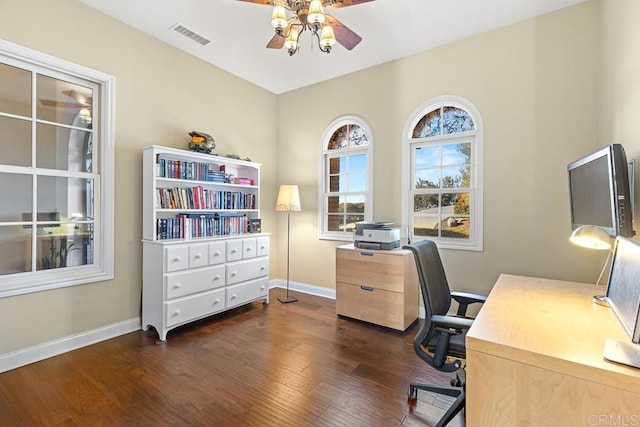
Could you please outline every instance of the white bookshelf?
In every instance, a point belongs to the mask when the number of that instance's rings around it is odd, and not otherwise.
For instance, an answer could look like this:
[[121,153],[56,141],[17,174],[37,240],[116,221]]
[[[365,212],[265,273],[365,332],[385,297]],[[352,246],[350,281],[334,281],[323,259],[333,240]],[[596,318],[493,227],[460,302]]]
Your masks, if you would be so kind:
[[252,162],[154,145],[143,149],[143,287],[142,326],[145,331],[151,326],[155,328],[161,341],[165,341],[168,331],[192,321],[258,300],[268,303],[269,235],[261,232],[251,232],[251,220],[259,219],[260,164]]

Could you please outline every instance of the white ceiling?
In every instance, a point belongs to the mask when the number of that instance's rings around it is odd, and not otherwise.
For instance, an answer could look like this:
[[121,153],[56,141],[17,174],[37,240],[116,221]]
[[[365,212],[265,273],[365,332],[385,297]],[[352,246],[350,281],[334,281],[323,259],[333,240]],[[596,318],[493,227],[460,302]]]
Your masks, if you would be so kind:
[[[301,35],[299,53],[290,58],[285,49],[277,50],[264,47],[274,34],[270,23],[272,7],[232,0],[79,0],[84,3],[148,34],[272,92],[278,94],[376,65],[459,39],[578,3],[585,0],[378,0],[331,11],[332,15],[364,39],[350,52],[337,44],[330,54],[320,52],[315,44],[312,48],[309,33]],[[177,22],[212,41],[206,46],[202,46],[171,29]]]

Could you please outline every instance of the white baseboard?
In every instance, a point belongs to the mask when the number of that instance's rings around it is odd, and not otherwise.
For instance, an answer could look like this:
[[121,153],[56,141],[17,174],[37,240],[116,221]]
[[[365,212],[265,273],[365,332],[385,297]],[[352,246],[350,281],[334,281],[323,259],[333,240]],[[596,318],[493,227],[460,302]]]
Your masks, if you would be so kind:
[[[293,291],[314,295],[335,300],[336,296],[335,289],[331,289],[315,285],[308,284],[297,282],[289,281],[289,289]],[[270,288],[279,288],[286,289],[286,280],[282,279],[275,279],[270,281]]]
[[34,346],[1,355],[0,356],[0,373],[10,370],[51,357],[70,351],[141,329],[140,318],[136,317],[131,319],[108,325]]

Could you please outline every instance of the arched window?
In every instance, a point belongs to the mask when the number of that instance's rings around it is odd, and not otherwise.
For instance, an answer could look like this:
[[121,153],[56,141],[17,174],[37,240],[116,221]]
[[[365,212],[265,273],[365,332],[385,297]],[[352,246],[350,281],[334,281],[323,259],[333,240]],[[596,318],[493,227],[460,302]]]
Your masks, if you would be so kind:
[[429,100],[417,109],[408,120],[404,133],[406,141],[403,145],[403,193],[408,195],[403,202],[403,217],[407,221],[412,240],[430,239],[438,242],[439,247],[457,249],[482,250],[482,120],[478,110],[467,100],[452,95]]
[[329,125],[323,136],[320,153],[319,202],[319,238],[349,241],[353,240],[352,231],[355,227],[355,222],[362,221],[371,221],[372,214],[371,135],[368,127],[364,121],[355,116],[345,116],[336,120]]

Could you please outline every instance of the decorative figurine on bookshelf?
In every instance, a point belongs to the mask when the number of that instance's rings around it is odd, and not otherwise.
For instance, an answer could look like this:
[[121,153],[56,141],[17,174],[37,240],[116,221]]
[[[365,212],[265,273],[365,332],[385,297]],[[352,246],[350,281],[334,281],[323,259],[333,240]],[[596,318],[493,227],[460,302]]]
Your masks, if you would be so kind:
[[188,132],[191,137],[191,141],[189,143],[189,149],[196,152],[211,154],[216,145],[213,137],[203,132],[195,131]]

